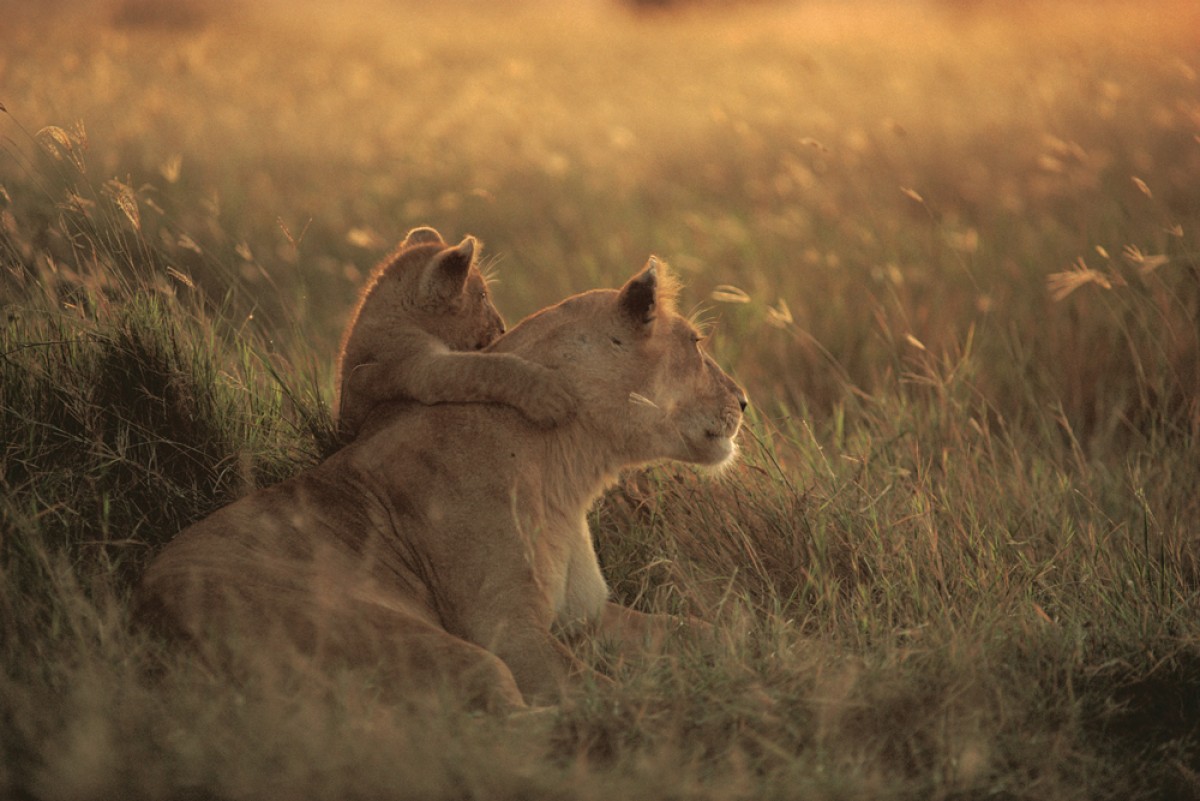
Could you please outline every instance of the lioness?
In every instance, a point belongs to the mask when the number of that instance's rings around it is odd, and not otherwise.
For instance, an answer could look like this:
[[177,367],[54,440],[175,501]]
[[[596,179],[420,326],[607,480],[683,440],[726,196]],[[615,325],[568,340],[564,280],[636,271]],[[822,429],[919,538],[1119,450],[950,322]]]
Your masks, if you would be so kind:
[[493,344],[491,356],[509,354],[561,372],[573,386],[578,403],[575,418],[553,430],[533,426],[511,407],[487,404],[391,404],[378,407],[355,440],[313,470],[247,496],[181,532],[153,561],[140,584],[138,614],[192,639],[214,654],[232,637],[271,651],[288,642],[322,664],[327,660],[381,665],[392,689],[448,687],[469,702],[498,708],[556,701],[568,676],[584,671],[556,637],[596,628],[620,637],[650,636],[663,621],[610,603],[585,516],[592,503],[624,467],[666,458],[716,467],[732,459],[746,401],[743,391],[701,348],[698,332],[674,309],[675,282],[662,264],[653,259],[620,289],[587,291],[534,314]]
[[477,354],[505,331],[504,321],[490,300],[486,280],[476,264],[477,241],[471,237],[450,248],[435,229],[422,227],[411,230],[397,249],[374,272],[343,335],[337,366],[338,395],[334,413],[340,435],[353,438],[373,407],[384,401],[410,399],[425,403],[492,401],[513,406],[535,423],[549,427],[567,419],[575,403],[564,381],[549,370],[510,354]]

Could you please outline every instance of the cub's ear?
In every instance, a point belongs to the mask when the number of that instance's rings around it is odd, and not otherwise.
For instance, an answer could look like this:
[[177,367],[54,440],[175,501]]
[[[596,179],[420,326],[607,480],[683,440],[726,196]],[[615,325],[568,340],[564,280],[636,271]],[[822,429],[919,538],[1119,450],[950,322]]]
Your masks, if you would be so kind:
[[420,244],[446,244],[441,236],[434,228],[422,226],[412,229],[406,236],[402,244],[404,247],[414,246]]
[[618,307],[623,317],[640,332],[649,332],[653,325],[657,314],[660,264],[656,257],[651,256],[643,269],[629,280],[620,291],[618,298]]
[[437,302],[446,302],[462,294],[470,268],[473,262],[477,245],[477,241],[472,236],[468,236],[455,247],[444,250],[436,255],[427,267],[422,284],[426,297]]

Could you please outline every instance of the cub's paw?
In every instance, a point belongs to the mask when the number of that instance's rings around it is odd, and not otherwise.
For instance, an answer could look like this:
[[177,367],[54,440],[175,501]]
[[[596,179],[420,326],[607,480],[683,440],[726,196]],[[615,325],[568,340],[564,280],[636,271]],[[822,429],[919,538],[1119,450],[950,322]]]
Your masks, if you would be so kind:
[[538,371],[537,379],[530,383],[517,406],[523,415],[537,426],[544,428],[552,428],[568,421],[574,416],[577,403],[575,395],[569,383],[556,371],[545,369]]

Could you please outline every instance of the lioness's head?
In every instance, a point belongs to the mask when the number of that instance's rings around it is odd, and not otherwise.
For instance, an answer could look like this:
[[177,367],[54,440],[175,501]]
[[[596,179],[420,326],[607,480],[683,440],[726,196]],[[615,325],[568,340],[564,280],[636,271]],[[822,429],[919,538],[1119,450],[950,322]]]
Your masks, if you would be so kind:
[[619,290],[595,290],[576,295],[529,317],[493,345],[493,350],[511,352],[561,371],[571,382],[580,400],[579,423],[590,427],[633,462],[666,458],[713,466],[725,464],[736,454],[735,440],[747,402],[745,392],[704,352],[701,333],[675,310],[676,281],[664,263],[654,257]]
[[471,350],[485,348],[505,331],[504,321],[491,301],[486,279],[478,267],[476,257],[480,243],[469,235],[456,246],[450,247],[433,228],[421,227],[411,230],[386,266],[373,292],[389,292],[408,312],[420,328],[438,338],[453,350]]

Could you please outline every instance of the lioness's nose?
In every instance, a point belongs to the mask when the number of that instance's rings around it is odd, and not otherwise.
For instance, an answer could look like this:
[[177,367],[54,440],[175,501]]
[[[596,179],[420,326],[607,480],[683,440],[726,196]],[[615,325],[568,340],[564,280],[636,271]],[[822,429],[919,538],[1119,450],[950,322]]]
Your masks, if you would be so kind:
[[744,414],[748,406],[748,399],[745,393],[739,390],[737,394],[738,400],[741,410]]

